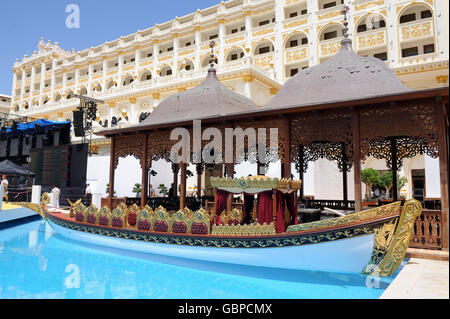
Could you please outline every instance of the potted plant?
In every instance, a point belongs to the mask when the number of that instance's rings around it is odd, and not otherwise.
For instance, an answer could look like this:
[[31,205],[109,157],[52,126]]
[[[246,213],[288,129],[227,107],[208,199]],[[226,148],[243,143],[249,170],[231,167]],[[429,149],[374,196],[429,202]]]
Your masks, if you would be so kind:
[[132,190],[133,193],[136,193],[136,197],[140,197],[141,195],[142,190],[141,188],[141,184],[139,183],[135,183],[135,184]]
[[160,184],[158,187],[160,193],[164,195],[165,196],[167,196],[169,192],[168,188],[163,184]]
[[372,168],[368,168],[361,171],[361,180],[366,186],[366,192],[365,201],[363,201],[363,206],[375,206],[379,203],[377,201],[373,201],[372,194],[372,187],[376,185],[377,185],[379,178],[379,172]]

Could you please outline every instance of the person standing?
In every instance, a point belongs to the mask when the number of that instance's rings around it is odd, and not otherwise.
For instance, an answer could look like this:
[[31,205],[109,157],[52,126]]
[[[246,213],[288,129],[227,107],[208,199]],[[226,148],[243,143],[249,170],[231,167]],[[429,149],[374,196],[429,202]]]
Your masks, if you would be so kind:
[[86,184],[85,195],[87,199],[87,204],[88,206],[91,205],[92,201],[92,190],[90,186],[90,184]]
[[8,193],[7,189],[9,184],[7,179],[6,175],[2,175],[2,178],[1,185],[5,186],[4,187],[3,198],[5,198],[7,203],[9,201],[8,197]]

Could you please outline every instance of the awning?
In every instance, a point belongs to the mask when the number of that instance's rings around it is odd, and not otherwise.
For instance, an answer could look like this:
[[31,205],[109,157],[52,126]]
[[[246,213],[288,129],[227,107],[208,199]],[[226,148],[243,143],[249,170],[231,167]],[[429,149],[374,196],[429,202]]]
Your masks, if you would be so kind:
[[0,175],[15,176],[34,176],[34,173],[33,173],[14,163],[9,160],[5,160],[1,162],[0,163]]

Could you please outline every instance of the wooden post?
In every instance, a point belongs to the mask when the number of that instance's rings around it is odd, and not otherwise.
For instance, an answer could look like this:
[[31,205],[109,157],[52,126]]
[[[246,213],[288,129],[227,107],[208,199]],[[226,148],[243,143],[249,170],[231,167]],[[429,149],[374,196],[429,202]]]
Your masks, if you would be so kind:
[[300,196],[300,201],[302,201],[304,196],[304,153],[304,147],[303,145],[299,145],[298,148],[299,148],[298,153],[298,160],[299,168],[298,172],[299,174],[299,178],[302,182],[301,181]]
[[148,134],[144,134],[146,135],[143,137],[144,141],[144,150],[143,154],[144,158],[142,160],[142,180],[141,201],[141,208],[144,208],[147,202],[148,186],[148,166],[147,162],[148,152],[147,146],[148,138]]
[[353,156],[354,178],[354,185],[355,207],[356,212],[362,211],[362,200],[361,177],[361,161],[360,154],[361,156],[360,143],[360,116],[359,111],[353,109],[352,120],[353,142]]
[[438,123],[437,130],[438,128],[438,138],[439,160],[440,174],[441,196],[441,211],[442,217],[441,221],[442,229],[441,237],[442,239],[442,247],[444,251],[448,251],[449,247],[449,190],[448,169],[449,171],[448,162],[448,144],[446,132],[447,132],[447,127],[448,115],[446,114],[445,105],[441,98],[437,98],[435,106],[436,106],[437,119]]
[[[234,178],[234,165],[233,163],[224,164],[227,166],[227,178],[229,177]],[[232,209],[232,205],[233,195],[231,194],[229,194],[227,201],[227,212],[228,214],[231,213]]]
[[112,201],[114,194],[114,179],[115,169],[114,165],[115,161],[115,137],[111,137],[110,154],[110,162],[109,183],[109,194],[108,203],[109,209],[112,209]]
[[343,173],[343,198],[344,204],[347,208],[348,204],[348,191],[347,172],[348,174],[347,158],[345,149],[345,145],[346,144],[342,143],[342,152],[343,166],[343,170],[342,175]]
[[202,164],[200,163],[198,164],[196,164],[197,180],[197,195],[199,199],[201,198],[202,184],[202,172],[203,174]]
[[391,142],[391,156],[392,164],[393,184],[393,202],[398,201],[398,191],[397,174],[398,170],[397,161],[397,145],[395,136],[390,138]]
[[272,212],[273,216],[273,221],[274,225],[276,225],[277,215],[277,201],[276,190],[273,190],[272,198],[273,202]]
[[178,196],[178,180],[179,164],[172,164],[173,180],[174,187],[173,194],[174,198],[177,198]]
[[181,169],[180,194],[180,209],[184,209],[185,208],[186,192],[186,165],[188,164],[182,163],[181,164]]

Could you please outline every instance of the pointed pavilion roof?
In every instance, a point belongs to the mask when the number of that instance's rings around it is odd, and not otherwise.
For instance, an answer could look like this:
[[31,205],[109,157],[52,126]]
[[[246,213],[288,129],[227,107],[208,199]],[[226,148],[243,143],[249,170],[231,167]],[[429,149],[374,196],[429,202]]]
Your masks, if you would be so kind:
[[355,53],[352,48],[352,41],[348,37],[347,23],[344,23],[345,27],[344,32],[344,38],[341,43],[341,48],[336,54],[324,63],[302,70],[286,82],[279,91],[263,108],[283,108],[294,106],[321,104],[339,101],[354,100],[384,95],[405,93],[413,91],[399,80],[387,63],[379,59],[372,57],[363,57]]
[[[140,125],[145,126],[174,122],[189,121],[196,119],[204,119],[260,109],[252,100],[244,96],[234,92],[222,84],[218,79],[214,65],[214,53],[211,51],[210,67],[206,79],[200,84],[193,88],[171,96],[162,101],[158,106]],[[212,50],[214,46],[213,40],[210,45]]]

